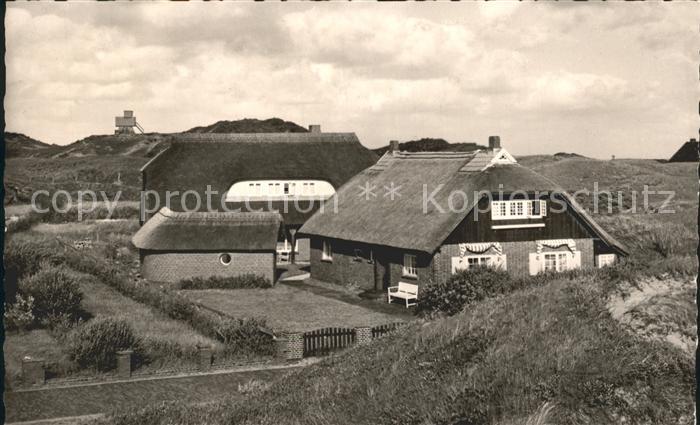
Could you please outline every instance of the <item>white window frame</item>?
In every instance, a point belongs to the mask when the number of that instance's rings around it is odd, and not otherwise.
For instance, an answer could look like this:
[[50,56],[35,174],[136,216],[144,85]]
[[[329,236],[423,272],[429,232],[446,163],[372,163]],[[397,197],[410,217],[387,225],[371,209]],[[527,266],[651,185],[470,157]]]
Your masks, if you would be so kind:
[[414,254],[404,254],[403,261],[402,275],[405,277],[417,277],[417,256]]
[[323,261],[332,261],[333,259],[332,247],[330,242],[325,240],[323,241],[322,250],[322,257],[321,257]]
[[[546,252],[542,254],[543,268],[543,272],[560,272],[565,271],[570,269],[570,264],[572,259],[571,253],[561,251],[563,252]],[[553,268],[548,269],[547,266],[548,256],[553,262]]]
[[[506,270],[506,255],[487,255],[475,254],[473,255],[466,255],[462,257],[453,257],[452,266],[452,275],[462,270],[465,270],[482,265],[495,268]],[[465,261],[466,267],[459,267],[455,262],[456,259]],[[475,260],[478,264],[470,264],[470,259]]]
[[[492,220],[503,220],[524,219],[541,218],[546,216],[547,206],[547,201],[541,200],[509,200],[505,201],[493,201],[491,207],[491,216]],[[534,202],[539,202],[539,214],[534,214]]]
[[612,265],[616,262],[616,256],[613,252],[609,254],[600,254],[596,256],[596,264],[598,268],[601,268]]

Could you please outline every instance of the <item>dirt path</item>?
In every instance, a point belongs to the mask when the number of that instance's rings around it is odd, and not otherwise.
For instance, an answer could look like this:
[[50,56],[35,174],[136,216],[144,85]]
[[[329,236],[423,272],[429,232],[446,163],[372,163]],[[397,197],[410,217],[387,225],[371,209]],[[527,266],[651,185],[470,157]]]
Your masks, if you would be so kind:
[[137,409],[153,403],[176,400],[185,403],[193,403],[210,401],[227,396],[234,396],[239,393],[239,387],[253,380],[268,381],[303,366],[297,364],[288,366],[273,368],[215,372],[215,373],[144,379],[73,386],[32,389],[5,393],[6,422],[34,421],[53,418],[74,417]]
[[607,306],[613,318],[619,321],[629,329],[645,338],[665,341],[683,350],[690,355],[694,354],[695,349],[696,321],[695,286],[692,281],[683,281],[670,278],[666,279],[648,279],[641,281],[637,287],[624,287],[626,294],[617,294],[609,299]]

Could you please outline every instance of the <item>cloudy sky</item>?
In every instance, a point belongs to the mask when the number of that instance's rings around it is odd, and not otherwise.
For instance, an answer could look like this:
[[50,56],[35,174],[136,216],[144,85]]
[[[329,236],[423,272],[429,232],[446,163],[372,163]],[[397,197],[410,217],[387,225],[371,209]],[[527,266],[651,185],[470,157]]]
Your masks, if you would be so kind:
[[89,135],[113,133],[113,119],[124,109],[132,109],[146,131],[173,132],[226,119],[279,117],[303,125],[320,123],[324,131],[355,131],[366,146],[377,147],[391,139],[408,140],[423,137],[442,137],[452,142],[486,142],[489,135],[500,135],[503,145],[515,154],[574,152],[596,157],[668,157],[687,139],[698,135],[698,62],[700,7],[696,4],[588,4],[450,3],[436,4],[176,3],[31,3],[7,3],[6,24],[7,91],[5,101],[7,130],[21,132],[49,143],[67,144]]

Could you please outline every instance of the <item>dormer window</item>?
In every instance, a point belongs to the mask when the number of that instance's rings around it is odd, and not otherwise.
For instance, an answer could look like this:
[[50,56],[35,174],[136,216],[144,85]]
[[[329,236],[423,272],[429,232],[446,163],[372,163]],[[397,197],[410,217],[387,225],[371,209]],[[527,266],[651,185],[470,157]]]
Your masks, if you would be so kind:
[[540,200],[515,200],[511,201],[492,201],[491,218],[495,220],[522,219],[537,219],[546,216],[546,201]]

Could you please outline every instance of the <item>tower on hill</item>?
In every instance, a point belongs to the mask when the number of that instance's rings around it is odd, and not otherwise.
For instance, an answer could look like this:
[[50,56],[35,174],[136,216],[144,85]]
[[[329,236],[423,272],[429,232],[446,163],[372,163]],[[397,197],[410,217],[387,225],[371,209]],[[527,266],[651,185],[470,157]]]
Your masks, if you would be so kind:
[[143,129],[137,122],[133,112],[129,110],[125,110],[123,116],[119,116],[115,117],[115,134],[120,135],[130,135],[135,133],[134,128],[137,128],[141,133],[145,133]]

